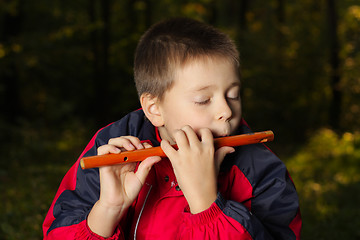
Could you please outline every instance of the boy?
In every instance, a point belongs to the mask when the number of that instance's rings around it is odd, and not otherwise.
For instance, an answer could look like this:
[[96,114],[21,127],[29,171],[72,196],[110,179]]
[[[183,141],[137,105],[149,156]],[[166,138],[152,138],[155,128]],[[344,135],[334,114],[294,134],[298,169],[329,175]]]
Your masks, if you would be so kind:
[[[139,164],[132,163],[123,165],[102,167],[98,169],[82,170],[77,162],[69,171],[62,182],[43,225],[44,238],[49,239],[65,238],[88,239],[282,239],[299,239],[301,222],[296,191],[283,163],[262,144],[235,147],[223,147],[215,151],[212,138],[250,132],[241,117],[239,59],[237,49],[228,36],[209,26],[194,20],[180,18],[159,23],[150,28],[142,37],[136,50],[134,67],[135,79],[142,109],[129,114],[122,119],[100,130],[89,143],[81,156],[87,156],[99,154],[116,153],[160,145],[168,158],[150,157]],[[177,151],[172,146],[173,142],[179,146]]]

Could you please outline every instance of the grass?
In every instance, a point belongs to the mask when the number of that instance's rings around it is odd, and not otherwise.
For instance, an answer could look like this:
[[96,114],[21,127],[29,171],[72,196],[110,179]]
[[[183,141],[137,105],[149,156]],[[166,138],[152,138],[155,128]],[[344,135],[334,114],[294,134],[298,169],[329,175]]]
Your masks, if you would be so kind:
[[1,202],[3,203],[0,208],[1,213],[0,220],[1,218],[0,235],[6,239],[42,239],[42,233],[41,224],[54,196],[59,183],[68,167],[64,164],[63,166],[58,164],[51,164],[41,165],[37,164],[33,165],[12,166],[6,173],[1,175]]
[[[295,153],[283,159],[286,163],[298,190],[300,199],[303,223],[302,239],[360,239],[360,209],[357,204],[360,200],[360,133],[347,133],[339,135],[329,129],[321,129],[313,135],[309,141]],[[0,239],[10,240],[17,239],[24,239],[33,240],[42,238],[42,231],[41,226],[50,205],[62,178],[81,152],[90,136],[85,134],[85,127],[76,126],[77,131],[72,132],[59,130],[55,132],[42,131],[33,131],[28,128],[18,130],[8,145],[2,144],[0,168],[0,202]]]
[[71,132],[67,130],[61,132],[61,129],[50,130],[34,130],[42,128],[31,127],[13,128],[2,125],[2,136],[5,140],[0,147],[0,202],[0,239],[9,240],[26,239],[31,240],[42,239],[42,223],[63,177],[67,171],[80,154],[86,142],[90,137],[85,134],[84,127],[80,125],[76,126],[77,131]]

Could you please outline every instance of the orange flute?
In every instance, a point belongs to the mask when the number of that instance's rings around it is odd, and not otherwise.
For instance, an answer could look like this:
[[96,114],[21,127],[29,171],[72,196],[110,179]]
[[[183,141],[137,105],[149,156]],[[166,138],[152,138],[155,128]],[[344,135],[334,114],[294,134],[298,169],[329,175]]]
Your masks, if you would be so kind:
[[[161,148],[162,147],[151,147],[153,148],[135,150],[133,151],[125,151],[118,154],[110,154],[85,157],[80,160],[80,164],[82,169],[86,169],[104,166],[126,163],[142,161],[148,157],[153,156],[167,157]],[[251,144],[262,143],[274,140],[274,135],[272,131],[268,131],[258,132],[247,134],[238,135],[218,138],[214,139],[214,145],[215,149],[217,149],[224,146],[228,146],[232,147]],[[177,149],[177,145],[172,145],[173,147]]]

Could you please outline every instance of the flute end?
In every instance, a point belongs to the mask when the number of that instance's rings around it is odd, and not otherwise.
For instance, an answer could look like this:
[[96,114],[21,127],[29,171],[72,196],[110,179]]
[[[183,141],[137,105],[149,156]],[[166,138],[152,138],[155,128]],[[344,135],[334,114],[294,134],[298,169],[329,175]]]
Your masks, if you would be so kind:
[[80,165],[82,169],[85,169],[85,164],[83,159],[80,159]]
[[263,142],[267,142],[275,140],[274,139],[274,135],[273,131],[270,130],[266,131],[266,134],[270,135],[265,139],[263,140],[267,140]]

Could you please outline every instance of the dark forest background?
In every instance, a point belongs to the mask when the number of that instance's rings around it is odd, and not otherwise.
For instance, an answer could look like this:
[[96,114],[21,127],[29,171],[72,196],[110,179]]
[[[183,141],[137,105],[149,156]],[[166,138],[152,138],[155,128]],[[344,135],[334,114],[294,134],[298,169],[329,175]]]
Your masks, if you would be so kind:
[[15,0],[0,0],[0,189],[0,239],[40,239],[42,235],[41,224],[63,176],[80,154],[85,145],[97,129],[124,116],[127,112],[137,109],[139,105],[133,82],[133,55],[138,40],[145,30],[154,23],[167,18],[177,16],[191,17],[211,24],[229,34],[235,41],[241,54],[243,115],[254,131],[273,130],[275,134],[275,141],[268,145],[280,156],[287,165],[299,192],[303,219],[303,239],[360,239],[360,207],[360,94],[360,2],[356,0],[302,0],[298,1],[272,0],[267,1],[245,0],[157,0],[76,0],[39,0],[35,1]]

